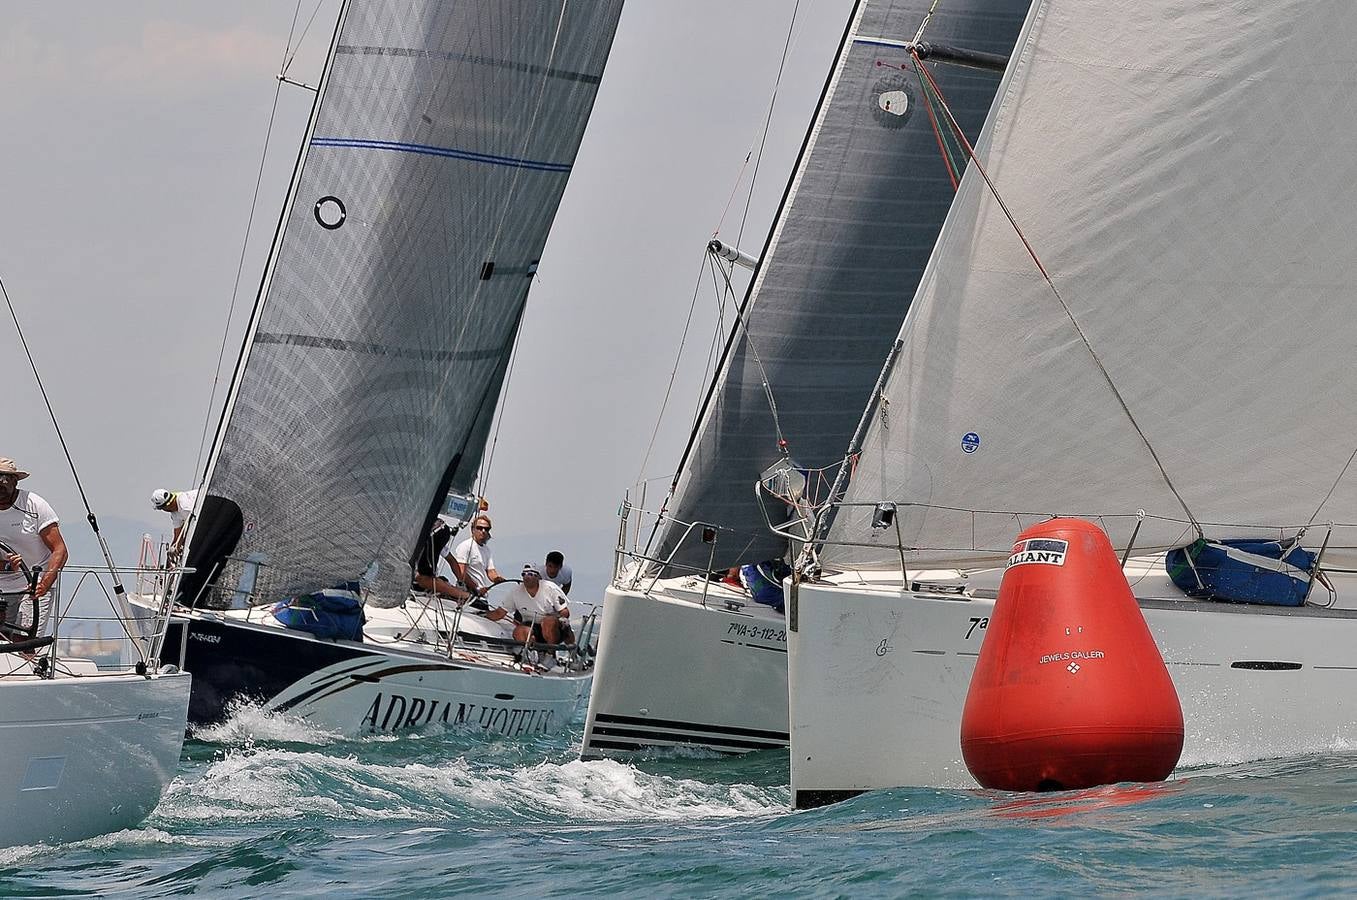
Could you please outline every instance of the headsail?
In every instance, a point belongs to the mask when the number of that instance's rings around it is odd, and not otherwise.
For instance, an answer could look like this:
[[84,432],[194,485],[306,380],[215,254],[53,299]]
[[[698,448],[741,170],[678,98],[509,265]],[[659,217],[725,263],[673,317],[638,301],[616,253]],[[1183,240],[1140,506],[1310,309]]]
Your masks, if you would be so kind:
[[[683,462],[668,522],[652,555],[689,567],[706,567],[710,549],[692,538],[680,545],[687,523],[701,521],[721,526],[714,565],[721,567],[783,555],[786,544],[770,532],[752,485],[779,458],[778,423],[792,461],[801,467],[826,468],[840,461],[884,356],[904,316],[954,194],[905,44],[914,38],[931,0],[862,1],[856,7],[743,308],[747,329],[737,329],[727,347],[691,450]],[[1006,56],[1011,51],[1030,0],[950,0],[928,26],[927,38]],[[999,75],[940,64],[935,70],[964,129],[974,137],[993,100]],[[764,388],[765,379],[778,407],[776,424]]]
[[[1357,522],[1357,407],[1343,400],[1315,405],[1316,396],[1344,398],[1357,391],[1351,348],[1357,344],[1357,258],[1348,247],[1357,216],[1344,187],[1357,180],[1357,5],[1296,0],[1254,5],[1243,18],[1236,4],[1042,0],[1032,14],[978,152],[998,192],[1050,277],[1049,284],[974,166],[967,174],[902,333],[903,346],[852,481],[822,557],[829,566],[900,566],[895,528],[872,528],[873,503],[899,502],[896,514],[902,541],[920,564],[994,561],[1006,557],[1020,528],[1047,514],[1097,516],[1119,546],[1126,546],[1142,509],[1147,513],[1134,547],[1147,551],[1189,542],[1197,526],[1215,537],[1291,534],[1308,523]],[[1339,555],[1357,545],[1357,527],[1337,528],[1328,551]]]
[[581,140],[620,13],[621,0],[519,4],[417,0],[347,0],[309,135],[209,471],[208,491],[240,506],[244,532],[233,556],[263,554],[268,564],[257,585],[256,599],[267,599],[374,574],[374,594],[399,599],[409,587],[411,553],[442,489],[476,469],[529,285]]

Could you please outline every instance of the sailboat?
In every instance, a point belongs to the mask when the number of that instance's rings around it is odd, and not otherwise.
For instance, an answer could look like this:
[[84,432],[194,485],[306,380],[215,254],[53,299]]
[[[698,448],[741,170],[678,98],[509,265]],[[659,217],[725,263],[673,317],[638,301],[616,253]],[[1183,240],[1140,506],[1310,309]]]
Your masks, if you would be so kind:
[[[80,479],[9,293],[0,278],[0,290],[61,445],[106,565],[104,569],[64,566],[65,551],[55,510],[20,485],[30,474],[7,457],[3,462],[5,504],[0,529],[0,725],[5,735],[0,762],[0,847],[78,840],[137,826],[155,809],[176,771],[186,728],[191,676],[172,665],[161,665],[155,650],[165,630],[170,605],[132,605]],[[94,659],[77,652],[65,630],[68,617],[118,625],[124,635],[114,659]],[[97,615],[88,607],[71,616],[82,590],[107,601],[111,615]]]
[[[710,249],[724,259],[755,268],[666,501],[656,513],[625,503],[613,583],[605,592],[603,622],[583,745],[585,757],[696,746],[730,754],[786,746],[787,741],[786,620],[781,608],[756,602],[745,588],[720,578],[730,569],[791,558],[795,541],[769,527],[795,531],[806,507],[828,488],[885,353],[906,312],[911,286],[919,279],[950,202],[965,156],[939,157],[946,130],[938,128],[908,50],[930,3],[860,1],[854,5],[770,233],[757,258],[717,241]],[[930,36],[938,46],[965,45],[969,67],[949,66],[936,76],[957,99],[953,107],[961,126],[976,134],[992,101],[1002,67],[1028,7],[1026,0],[961,0]]]
[[[4,603],[27,609],[27,629],[7,628],[0,642],[0,719],[5,731],[5,753],[0,758],[0,811],[0,847],[78,840],[136,826],[154,810],[176,771],[184,737],[191,677],[173,667],[146,662],[144,641],[135,662],[127,652],[119,665],[101,667],[93,660],[59,648],[61,610],[53,614],[58,626],[44,635],[31,589],[39,574],[25,565],[22,569],[31,591],[0,595]],[[106,572],[67,567],[66,577],[110,591]],[[135,629],[137,623],[129,616],[122,623]],[[9,546],[0,542],[0,553],[9,554]]]
[[[788,590],[791,778],[796,806],[812,806],[878,787],[974,785],[959,752],[960,715],[1005,562],[1021,529],[1056,514],[1089,518],[1110,536],[1180,696],[1187,735],[1182,764],[1226,763],[1348,748],[1357,736],[1357,469],[1357,420],[1346,397],[1357,385],[1352,364],[1357,259],[1347,246],[1357,215],[1346,188],[1357,176],[1357,74],[1352,65],[1357,7],[1339,3],[1198,4],[1036,0],[995,103],[854,446],[851,479],[820,520],[824,529]],[[1279,575],[1298,589],[1243,595],[1203,587],[1202,547],[1236,554],[1246,539],[1279,549],[1239,570],[1260,585]],[[1289,565],[1298,547],[1308,562]]]
[[[345,0],[340,13],[298,161],[204,478],[204,500],[191,524],[187,567],[167,646],[195,676],[190,720],[218,721],[238,703],[258,703],[348,735],[447,724],[513,734],[554,730],[566,725],[590,681],[588,662],[575,648],[519,648],[491,621],[411,594],[412,561],[422,540],[449,503],[472,515],[475,481],[536,266],[579,147],[620,14],[621,0],[581,4],[558,0],[528,8],[493,2],[448,3]],[[332,590],[363,599],[367,621],[360,640],[319,636],[283,625],[279,605]]]

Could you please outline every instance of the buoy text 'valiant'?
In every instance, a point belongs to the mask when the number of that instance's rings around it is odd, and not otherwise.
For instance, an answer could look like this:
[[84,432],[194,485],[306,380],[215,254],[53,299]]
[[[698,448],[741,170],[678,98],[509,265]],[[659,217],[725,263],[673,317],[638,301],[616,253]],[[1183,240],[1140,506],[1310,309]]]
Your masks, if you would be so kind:
[[1178,762],[1184,739],[1182,711],[1174,686],[1106,535],[1097,526],[1079,519],[1053,519],[1024,531],[1015,543],[969,689],[961,722],[961,745],[966,765],[981,786],[1024,791],[1068,790],[1126,781],[1163,781]]

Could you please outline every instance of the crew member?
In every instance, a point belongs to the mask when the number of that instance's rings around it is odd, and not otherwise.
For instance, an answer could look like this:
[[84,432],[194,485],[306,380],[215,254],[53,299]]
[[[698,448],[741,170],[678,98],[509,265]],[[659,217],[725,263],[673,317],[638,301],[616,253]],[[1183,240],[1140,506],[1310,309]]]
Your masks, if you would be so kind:
[[151,503],[154,508],[171,514],[173,533],[169,553],[172,558],[178,558],[188,521],[195,509],[198,495],[198,490],[170,491],[162,488],[154,490],[151,496]]
[[565,594],[553,583],[542,580],[540,571],[535,564],[529,563],[522,568],[522,581],[504,595],[501,605],[485,615],[492,621],[499,621],[514,615],[513,638],[520,643],[526,643],[530,636],[537,641],[553,644],[574,641],[568,624],[569,612]]
[[445,558],[455,568],[453,554],[445,551],[453,533],[452,524],[440,514],[435,520],[434,526],[421,542],[415,558],[415,571],[412,582],[415,589],[451,598],[461,605],[471,598],[470,592],[437,575],[437,565],[440,557]]
[[39,495],[18,487],[18,482],[30,474],[18,467],[12,459],[0,457],[0,540],[14,550],[13,554],[0,556],[0,592],[10,595],[5,623],[25,627],[32,623],[30,604],[17,602],[29,586],[22,572],[21,562],[31,569],[41,567],[42,571],[33,593],[39,599],[37,636],[46,635],[52,603],[50,592],[68,557],[68,551],[59,528],[59,519],[52,507]]
[[470,536],[457,545],[449,562],[455,577],[471,592],[478,597],[483,597],[492,585],[506,581],[497,571],[487,546],[491,536],[491,521],[489,516],[482,513],[473,518]]
[[550,582],[561,588],[562,592],[567,595],[570,593],[573,575],[572,568],[565,564],[563,553],[559,551],[550,551],[545,558],[545,563],[542,573],[543,580]]

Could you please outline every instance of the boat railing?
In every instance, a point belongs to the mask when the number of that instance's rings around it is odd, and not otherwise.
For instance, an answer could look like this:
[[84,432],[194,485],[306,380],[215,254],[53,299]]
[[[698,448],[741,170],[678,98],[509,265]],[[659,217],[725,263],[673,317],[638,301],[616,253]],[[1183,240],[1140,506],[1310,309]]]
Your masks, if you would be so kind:
[[[1161,553],[1206,535],[1298,542],[1312,531],[1323,535],[1311,541],[1320,547],[1314,570],[1318,572],[1327,552],[1357,549],[1357,524],[1333,522],[1287,524],[1244,522],[1196,521],[1181,517],[1150,514],[1141,508],[1131,512],[1066,512],[977,509],[913,501],[869,500],[827,504],[819,510],[813,529],[819,537],[807,547],[797,568],[813,576],[820,569],[819,553],[826,547],[877,551],[881,556],[858,567],[874,569],[886,568],[885,556],[898,561],[902,582],[909,583],[910,559],[913,554],[916,569],[926,564],[937,569],[936,560],[949,560],[950,567],[993,568],[1004,565],[1013,550],[1013,542],[1024,529],[1056,517],[1081,518],[1098,524],[1120,551],[1123,566],[1131,556]],[[949,546],[936,546],[917,540],[925,516],[953,518],[950,533],[970,533],[971,540],[954,542]],[[830,515],[837,524],[848,516],[860,526],[853,534],[871,533],[871,540],[831,533],[827,525]],[[1142,540],[1142,528],[1149,523],[1157,524],[1157,539]],[[1348,571],[1329,564],[1326,571]],[[1163,534],[1172,534],[1176,539],[1164,540]],[[1344,534],[1349,540],[1333,540]]]
[[91,659],[99,670],[131,669],[141,674],[159,669],[158,653],[168,626],[162,593],[151,595],[162,600],[157,604],[143,605],[130,603],[126,594],[116,590],[124,582],[142,586],[145,573],[141,567],[110,570],[106,567],[66,565],[50,589],[49,616],[44,631],[54,639],[47,652],[48,664],[45,668],[52,673],[62,671],[63,659],[78,658]]
[[[531,633],[531,626],[537,622],[534,618],[522,623],[530,627],[528,640],[520,642],[507,635],[502,637],[472,633],[462,628],[464,617],[477,614],[467,608],[471,603],[447,603],[434,594],[416,592],[413,596],[423,602],[405,606],[411,618],[411,631],[420,630],[428,633],[432,624],[432,632],[439,636],[433,646],[451,659],[458,650],[497,650],[516,653],[525,664],[536,664],[543,654],[549,654],[567,671],[581,671],[591,666],[595,652],[594,641],[598,611],[595,607],[584,615],[574,644],[535,641]],[[507,579],[490,586],[492,590],[500,585],[521,583],[518,579]]]
[[[702,605],[708,605],[708,590],[713,572],[713,566],[722,536],[737,538],[738,532],[712,523],[696,522],[682,522],[662,511],[646,511],[624,500],[619,512],[618,540],[614,550],[613,583],[648,595],[652,593],[661,578],[687,575],[700,576],[703,580]],[[634,514],[638,519],[651,518],[657,525],[667,523],[683,530],[667,554],[662,558],[637,545],[627,546],[628,522]],[[700,541],[707,549],[707,567],[699,567],[676,561],[681,550],[695,542]]]
[[[365,633],[365,641],[376,644],[398,642],[426,645],[429,652],[451,658],[458,650],[486,649],[484,637],[464,631],[460,626],[464,615],[469,614],[465,607],[441,602],[437,595],[413,591],[409,598],[416,601],[400,604],[409,621],[388,637]],[[214,598],[207,608],[218,611],[232,610],[241,612],[246,623],[260,623],[269,617],[280,601],[277,595],[266,592],[269,581],[286,576],[278,568],[255,557],[227,556],[224,563],[239,565],[240,573],[234,584],[210,583],[199,596],[186,605],[190,608],[199,608],[204,597]],[[577,640],[577,645],[547,645],[530,640],[524,644],[512,640],[493,640],[495,650],[514,650],[552,653],[568,671],[583,669],[592,663],[592,651]],[[502,584],[518,583],[516,579],[509,579]],[[594,628],[591,618],[587,618],[591,632]]]

